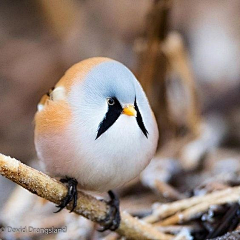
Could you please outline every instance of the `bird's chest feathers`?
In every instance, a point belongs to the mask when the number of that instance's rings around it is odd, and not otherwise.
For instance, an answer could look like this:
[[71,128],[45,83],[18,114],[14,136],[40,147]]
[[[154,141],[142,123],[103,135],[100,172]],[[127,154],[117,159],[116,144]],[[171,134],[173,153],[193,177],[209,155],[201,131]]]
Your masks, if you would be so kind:
[[90,184],[90,181],[102,183],[104,181],[103,185],[111,183],[113,188],[135,177],[142,171],[149,161],[149,139],[146,138],[137,124],[135,117],[126,116],[122,114],[112,126],[98,138],[96,140],[97,129],[93,132],[89,129],[89,131],[85,131],[83,136],[75,135],[80,138],[76,142],[78,145],[77,154],[81,160],[81,166],[77,169],[84,169],[84,172],[79,172],[79,178],[86,173],[88,176],[86,178],[88,183],[84,182],[83,184]]
[[140,153],[141,155],[141,150],[144,150],[144,146],[147,144],[148,146],[148,139],[144,135],[138,125],[135,117],[131,117],[121,114],[114,124],[105,132],[98,138],[96,139],[98,129],[98,125],[94,124],[92,126],[79,123],[79,122],[74,124],[79,124],[78,127],[74,126],[71,128],[75,131],[72,132],[72,138],[74,138],[75,146],[76,150],[80,156],[83,155],[91,162],[91,159],[98,159],[98,161],[109,161],[113,161],[115,160],[137,158]]
[[115,155],[115,157],[121,156],[126,158],[136,157],[136,155],[139,151],[142,144],[147,140],[146,138],[142,133],[140,129],[137,124],[136,119],[135,117],[131,117],[121,114],[119,118],[117,120],[100,138],[96,140],[96,143],[95,143],[97,147],[105,146],[104,150],[105,150],[106,154]]

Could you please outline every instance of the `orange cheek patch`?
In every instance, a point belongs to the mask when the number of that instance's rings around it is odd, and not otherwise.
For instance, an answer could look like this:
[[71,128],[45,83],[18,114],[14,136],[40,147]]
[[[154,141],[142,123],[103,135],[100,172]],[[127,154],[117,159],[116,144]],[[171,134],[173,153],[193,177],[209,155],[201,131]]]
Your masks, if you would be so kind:
[[52,134],[56,132],[60,132],[65,130],[70,123],[71,119],[71,110],[69,106],[65,100],[55,102],[51,101],[47,101],[43,110],[36,113],[35,118],[35,135],[47,133]]

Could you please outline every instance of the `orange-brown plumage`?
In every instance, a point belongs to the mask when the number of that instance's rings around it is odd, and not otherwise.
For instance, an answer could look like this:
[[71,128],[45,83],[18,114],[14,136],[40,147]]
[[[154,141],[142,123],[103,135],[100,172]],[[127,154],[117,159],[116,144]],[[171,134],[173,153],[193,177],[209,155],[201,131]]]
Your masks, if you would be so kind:
[[41,111],[37,112],[35,116],[35,134],[37,135],[47,133],[51,134],[58,131],[62,131],[65,129],[71,118],[71,112],[70,108],[68,104],[65,100],[62,100],[58,102],[52,102],[48,99],[45,104],[45,108]]
[[[37,112],[35,116],[36,127],[35,128],[35,134],[36,136],[42,133],[51,132],[62,131],[67,125],[70,121],[71,117],[71,110],[69,105],[65,99],[63,99],[60,101],[54,101],[54,99],[51,99],[51,93],[53,92],[52,90],[49,92],[50,96],[46,94],[42,97],[39,103],[42,107],[42,110]],[[95,66],[103,62],[109,61],[112,59],[101,57],[97,57],[82,61],[74,65],[66,71],[65,75],[61,78],[55,86],[55,88],[59,87],[63,87],[66,91],[66,95],[68,95],[72,85],[77,82],[82,81],[87,73]]]

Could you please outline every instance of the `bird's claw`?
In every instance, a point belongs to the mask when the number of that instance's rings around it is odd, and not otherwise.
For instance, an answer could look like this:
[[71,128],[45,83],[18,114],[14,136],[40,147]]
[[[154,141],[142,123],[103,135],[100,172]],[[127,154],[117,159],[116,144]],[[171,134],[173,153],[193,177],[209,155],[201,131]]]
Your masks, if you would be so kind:
[[109,196],[111,201],[107,202],[109,206],[109,211],[105,219],[102,221],[104,226],[100,229],[97,231],[102,232],[103,232],[107,230],[111,230],[114,231],[119,227],[121,220],[119,206],[119,200],[117,196],[111,191],[108,191]]
[[73,200],[73,203],[72,208],[70,212],[72,212],[75,208],[77,205],[77,196],[78,194],[77,189],[77,185],[78,183],[76,179],[67,177],[65,178],[60,180],[62,183],[66,183],[68,188],[68,192],[66,196],[59,205],[55,206],[59,208],[56,212],[53,213],[57,213],[59,212],[64,208]]

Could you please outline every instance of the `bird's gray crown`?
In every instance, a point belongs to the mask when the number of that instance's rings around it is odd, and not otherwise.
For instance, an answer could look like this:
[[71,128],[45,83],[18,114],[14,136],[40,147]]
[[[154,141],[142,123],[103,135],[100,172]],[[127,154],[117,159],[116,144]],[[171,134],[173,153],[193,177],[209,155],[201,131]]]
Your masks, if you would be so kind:
[[134,103],[135,98],[136,94],[135,87],[135,81],[137,81],[135,77],[129,69],[122,64],[116,61],[110,61],[101,63],[94,67],[92,69],[86,76],[84,83],[84,87],[86,91],[90,94],[94,94],[96,99],[105,99],[108,97],[116,97],[122,105],[123,104],[130,103]]

